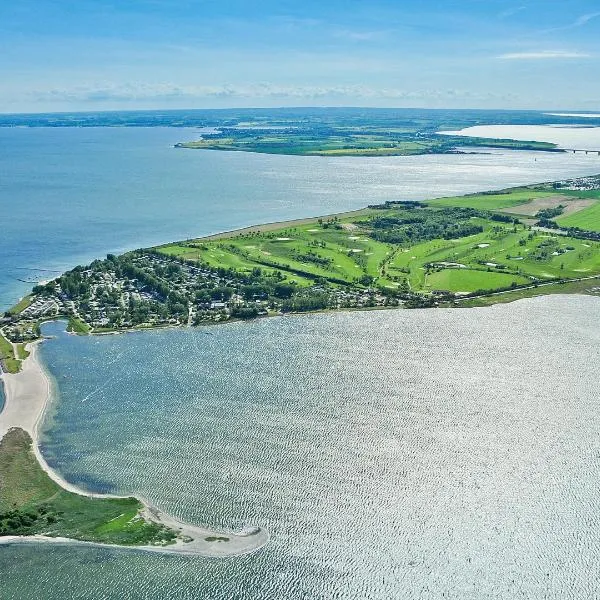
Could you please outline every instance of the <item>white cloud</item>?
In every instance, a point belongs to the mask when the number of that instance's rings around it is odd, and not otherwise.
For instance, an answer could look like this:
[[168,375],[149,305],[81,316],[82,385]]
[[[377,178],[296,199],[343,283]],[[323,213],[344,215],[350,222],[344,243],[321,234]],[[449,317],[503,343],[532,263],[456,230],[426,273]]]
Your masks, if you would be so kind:
[[584,26],[591,21],[599,17],[600,17],[600,12],[595,12],[582,15],[572,22],[565,25],[551,28],[541,31],[542,34],[552,33],[560,31],[570,30]]
[[576,20],[572,25],[572,27],[578,27],[582,26],[586,24],[590,21],[599,17],[600,17],[600,12],[593,12],[595,13],[590,13],[583,15]]
[[382,39],[387,33],[383,31],[358,31],[343,29],[334,32],[333,36],[337,38],[360,42],[372,41]]
[[522,5],[524,6],[520,6],[505,10],[498,15],[500,19],[505,19],[513,16],[527,9],[527,5]]
[[266,99],[300,101],[300,100],[317,101],[330,99],[366,101],[375,101],[382,99],[404,101],[438,100],[451,99],[480,100],[507,99],[506,95],[481,94],[459,89],[420,89],[374,88],[362,85],[304,86],[281,85],[266,82],[257,84],[193,85],[131,83],[123,84],[110,83],[32,91],[29,95],[29,100],[33,102],[102,104],[106,102],[129,103],[149,101],[163,102],[178,101],[190,101],[206,99],[240,99],[253,100]]
[[498,59],[507,60],[548,60],[571,59],[591,58],[591,55],[586,53],[571,51],[550,50],[548,51],[526,52],[508,53],[497,56]]

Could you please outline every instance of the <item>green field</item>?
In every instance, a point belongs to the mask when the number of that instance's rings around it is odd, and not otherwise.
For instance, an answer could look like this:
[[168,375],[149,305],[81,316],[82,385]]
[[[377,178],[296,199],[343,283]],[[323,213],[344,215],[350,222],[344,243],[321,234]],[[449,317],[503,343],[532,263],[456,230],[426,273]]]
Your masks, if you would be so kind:
[[28,295],[23,298],[14,306],[7,312],[10,314],[18,314],[20,313],[29,306],[30,306],[32,298],[31,295]]
[[513,283],[516,285],[523,285],[530,282],[529,280],[521,276],[502,273],[473,270],[458,268],[460,269],[446,269],[431,273],[427,278],[427,287],[433,290],[436,289],[448,290],[454,292],[472,292],[490,287],[499,288],[510,287]]
[[123,545],[162,545],[173,543],[177,533],[160,525],[146,521],[137,514],[143,505],[135,498],[112,499],[106,498],[90,498],[66,491],[48,477],[39,465],[33,452],[31,438],[22,429],[12,429],[0,440],[0,535],[28,535],[41,534],[52,537],[65,537],[78,540]]
[[[520,285],[533,278],[540,280],[565,277],[575,278],[600,272],[600,245],[596,242],[588,242],[560,236],[531,231],[520,225],[515,232],[511,227],[495,231],[488,230],[481,234],[456,240],[437,240],[417,245],[398,254],[390,265],[388,272],[397,275],[408,269],[411,288],[416,290],[437,289],[449,289],[453,291],[475,291],[469,287],[458,289],[455,284],[462,281],[469,284],[476,281],[485,285],[479,285],[474,289],[494,289],[501,280],[497,276],[502,274],[507,282],[507,273],[511,273],[509,284],[514,280]],[[458,275],[451,275],[453,286],[449,288],[437,284],[444,279],[438,276],[426,280],[424,264],[452,263],[444,271],[460,271]],[[477,277],[465,275],[467,269],[478,269]],[[552,251],[546,252],[546,247]],[[540,260],[540,255],[546,256]]]
[[600,200],[593,205],[578,212],[570,215],[559,217],[555,220],[560,226],[567,227],[577,227],[583,229],[600,232]]
[[17,345],[16,343],[17,358],[20,360],[25,360],[29,355],[30,354],[28,350],[26,350],[25,345],[24,343],[18,343]]
[[18,359],[21,357],[15,357],[15,352],[13,346],[4,336],[0,334],[0,362],[2,365],[3,370],[9,373],[17,373],[20,371],[21,361]]
[[84,322],[80,319],[74,316],[71,316],[68,321],[67,328],[68,332],[76,333],[78,335],[87,335],[90,331],[90,327]]
[[487,194],[476,194],[458,197],[441,198],[429,201],[429,204],[437,206],[451,206],[473,208],[489,210],[495,210],[514,207],[529,203],[534,199],[544,197],[556,195],[556,192],[528,189],[516,189],[502,192]]
[[540,286],[514,290],[491,295],[469,298],[464,299],[445,304],[445,306],[453,306],[465,308],[490,306],[501,303],[509,303],[519,300],[557,294],[579,294],[592,295],[600,297],[600,277],[592,279],[546,284]]
[[[389,290],[407,288],[415,292],[446,291],[456,293],[470,293],[482,290],[496,290],[556,279],[578,278],[600,273],[600,243],[537,230],[526,223],[513,223],[513,217],[501,216],[496,221],[493,214],[479,211],[518,206],[529,202],[534,198],[557,193],[519,188],[505,193],[485,194],[431,201],[409,213],[398,205],[368,210],[352,215],[314,220],[305,224],[287,227],[283,223],[276,229],[233,232],[215,239],[199,239],[158,247],[160,252],[200,263],[213,269],[226,268],[245,274],[259,268],[268,275],[279,272],[286,282],[302,287],[324,280],[334,286],[374,285]],[[374,222],[379,219],[398,219],[399,215],[409,224],[413,215],[419,219],[439,218],[440,211],[454,211],[451,207],[477,209],[476,215],[463,222],[479,227],[479,233],[450,239],[432,239],[415,243],[392,243],[375,239]]]

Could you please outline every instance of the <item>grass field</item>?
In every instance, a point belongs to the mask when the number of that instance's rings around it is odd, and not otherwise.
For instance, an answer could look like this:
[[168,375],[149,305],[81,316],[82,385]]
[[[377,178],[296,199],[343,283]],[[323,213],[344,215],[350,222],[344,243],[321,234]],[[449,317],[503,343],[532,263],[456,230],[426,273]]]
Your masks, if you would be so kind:
[[17,304],[7,311],[10,314],[19,314],[25,309],[30,306],[32,298],[30,294],[21,299]]
[[361,235],[353,235],[352,230],[325,228],[317,223],[276,230],[272,232],[233,235],[229,238],[215,241],[196,240],[185,244],[174,244],[160,248],[160,252],[203,262],[215,268],[223,267],[249,271],[257,267],[273,272],[280,271],[284,273],[287,281],[293,281],[300,285],[308,285],[321,278],[340,283],[351,283],[365,274],[375,277],[379,276],[380,264],[391,252],[391,247]]
[[4,336],[0,334],[0,360],[3,370],[9,373],[16,373],[20,371],[21,361],[18,359],[21,357],[15,357],[15,354],[13,346]]
[[[315,281],[326,280],[332,285],[353,286],[367,277],[381,288],[396,289],[406,281],[411,290],[418,292],[443,291],[468,293],[480,290],[492,290],[563,278],[577,278],[600,273],[600,243],[533,230],[529,225],[495,221],[484,216],[472,217],[470,222],[483,228],[481,233],[455,239],[438,239],[412,244],[383,243],[372,238],[371,217],[394,216],[397,209],[392,206],[388,209],[373,209],[342,217],[316,220],[303,224],[262,231],[258,228],[237,233],[233,232],[215,239],[200,239],[163,246],[157,250],[166,254],[204,263],[212,268],[224,267],[247,273],[257,268],[271,274],[278,271],[284,275],[286,282],[304,286],[312,285]],[[535,197],[557,195],[553,192],[538,192],[521,188],[507,193],[485,194],[430,202],[425,210],[434,211],[446,206],[496,210],[529,202]]]
[[495,232],[492,228],[479,235],[455,240],[436,240],[417,245],[397,254],[387,271],[399,275],[408,269],[410,286],[414,289],[450,289],[438,284],[444,279],[439,276],[425,280],[425,265],[433,263],[437,265],[446,266],[453,271],[459,270],[463,275],[452,275],[453,291],[474,291],[470,289],[456,289],[457,282],[474,283],[474,276],[465,276],[466,269],[478,269],[477,281],[484,284],[474,289],[493,289],[494,283],[502,280],[497,276],[511,274],[512,280],[522,284],[532,277],[541,280],[555,278],[575,278],[600,272],[600,243],[534,232],[520,226],[515,230],[507,227]]
[[25,360],[29,355],[30,354],[28,350],[26,350],[25,346],[27,346],[23,343],[18,343],[17,345],[16,343],[17,358],[20,360]]
[[492,210],[504,209],[525,204],[530,202],[537,198],[556,195],[556,192],[545,191],[541,191],[530,189],[517,189],[491,194],[475,194],[471,195],[436,199],[427,203],[433,206],[452,206],[470,208],[475,208],[485,210]]
[[466,308],[490,306],[501,303],[508,303],[523,299],[558,294],[579,294],[592,295],[600,297],[600,278],[579,281],[574,281],[563,283],[554,283],[532,288],[515,290],[492,295],[474,298],[469,298],[455,302],[451,305]]
[[71,316],[68,321],[67,330],[69,332],[75,333],[78,335],[87,335],[90,331],[90,327],[84,322],[80,319],[74,316]]
[[555,219],[558,224],[564,227],[578,227],[587,230],[600,232],[600,200],[593,205],[578,212],[564,217],[559,217]]
[[445,269],[441,271],[437,271],[427,276],[427,287],[434,289],[448,290],[454,292],[473,292],[480,289],[510,287],[512,284],[519,285],[527,284],[529,280],[521,276],[495,272],[488,272],[484,270],[460,269]]
[[32,440],[22,429],[11,429],[0,442],[0,535],[25,535],[42,534],[53,537],[66,537],[79,540],[125,545],[155,544],[162,545],[173,542],[176,536],[175,532],[157,524],[150,523],[139,517],[138,513],[142,505],[136,498],[112,499],[90,498],[65,491],[47,476],[38,463],[32,450]]

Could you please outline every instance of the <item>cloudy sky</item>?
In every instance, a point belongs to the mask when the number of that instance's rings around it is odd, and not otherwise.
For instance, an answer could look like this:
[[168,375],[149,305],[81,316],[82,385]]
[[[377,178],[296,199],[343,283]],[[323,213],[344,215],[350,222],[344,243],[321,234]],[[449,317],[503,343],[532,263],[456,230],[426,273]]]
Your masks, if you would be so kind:
[[261,0],[2,0],[0,8],[0,112],[263,106],[345,106],[526,108],[600,110],[600,0]]

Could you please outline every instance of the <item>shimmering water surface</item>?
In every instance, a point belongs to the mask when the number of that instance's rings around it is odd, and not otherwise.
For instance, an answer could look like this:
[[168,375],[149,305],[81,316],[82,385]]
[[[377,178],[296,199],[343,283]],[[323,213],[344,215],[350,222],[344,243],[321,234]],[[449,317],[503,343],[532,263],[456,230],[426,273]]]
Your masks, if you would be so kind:
[[279,156],[244,153],[178,150],[172,147],[174,143],[199,137],[196,130],[165,128],[0,128],[0,205],[3,229],[0,238],[0,310],[8,307],[32,288],[29,281],[50,280],[66,269],[111,253],[272,221],[318,215],[354,209],[385,200],[418,199],[483,190],[600,172],[600,157],[492,151],[489,155],[393,157],[383,158],[339,157],[335,158]]
[[175,515],[195,522],[227,527],[247,523],[268,527],[272,543],[255,555],[223,561],[106,550],[25,545],[0,548],[0,594],[1,598],[222,599],[340,598],[349,599],[596,599],[600,558],[600,412],[598,404],[600,299],[588,297],[551,297],[484,309],[368,312],[268,319],[253,323],[87,338],[64,335],[56,324],[46,331],[59,337],[43,345],[42,356],[55,377],[60,394],[42,449],[47,459],[71,481],[93,489],[140,493]]
[[[42,354],[55,379],[59,398],[47,423],[43,452],[66,478],[89,489],[141,494],[182,519],[226,528],[255,523],[271,530],[272,543],[255,555],[223,561],[91,548],[32,545],[0,547],[0,599],[281,599],[594,598],[599,585],[599,424],[597,397],[600,301],[590,298],[552,298],[483,310],[354,313],[278,319],[192,330],[175,330],[91,338],[68,337],[54,324],[47,329],[59,337],[43,346]],[[174,150],[171,144],[198,136],[196,132],[171,129],[36,129],[0,129],[0,207],[4,216],[0,241],[0,307],[6,308],[31,287],[30,281],[52,278],[66,268],[112,252],[259,223],[353,209],[384,200],[418,199],[598,173],[598,157],[492,151],[490,155],[365,158],[294,157]]]

